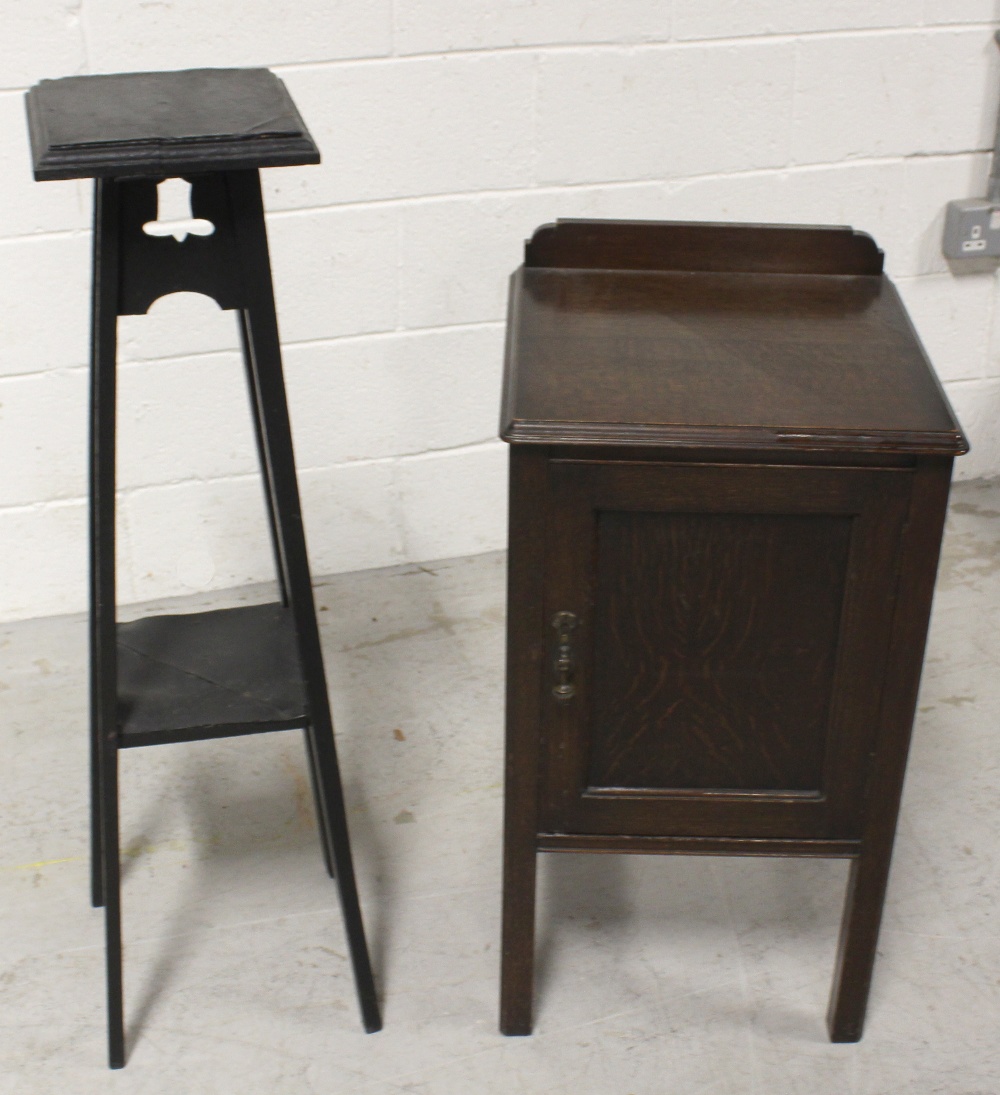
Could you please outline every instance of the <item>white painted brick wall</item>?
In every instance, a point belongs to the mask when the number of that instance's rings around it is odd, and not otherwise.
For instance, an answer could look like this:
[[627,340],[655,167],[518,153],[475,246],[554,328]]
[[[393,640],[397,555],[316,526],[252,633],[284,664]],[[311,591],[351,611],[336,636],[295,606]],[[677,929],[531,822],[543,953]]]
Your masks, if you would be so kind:
[[[537,225],[560,216],[720,219],[851,224],[875,236],[975,448],[957,467],[960,476],[1000,475],[1000,334],[993,272],[954,273],[940,254],[943,207],[950,198],[984,194],[1000,84],[1000,54],[991,38],[1000,17],[999,0],[533,0],[343,0],[208,4],[194,0],[0,0],[0,458],[0,619],[72,610],[85,606],[85,496],[90,183],[32,183],[23,116],[22,90],[40,78],[79,73],[200,66],[270,65],[285,79],[323,151],[323,165],[264,172],[276,291],[312,562],[317,574],[498,548],[505,536],[505,448],[495,440],[507,276],[520,260],[522,243]],[[270,577],[271,561],[233,321],[208,300],[182,295],[157,302],[149,315],[120,321],[119,598],[131,601]]]

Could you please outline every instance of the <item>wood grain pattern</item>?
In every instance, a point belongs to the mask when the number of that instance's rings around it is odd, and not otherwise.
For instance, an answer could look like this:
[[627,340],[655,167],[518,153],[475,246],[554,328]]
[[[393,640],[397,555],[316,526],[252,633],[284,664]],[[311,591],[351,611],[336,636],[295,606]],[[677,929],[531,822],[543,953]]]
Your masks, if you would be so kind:
[[524,442],[657,445],[710,447],[874,451],[956,454],[968,448],[893,286],[885,277],[803,275],[524,269],[514,276],[518,305],[514,315],[501,432],[506,440]]
[[829,710],[851,532],[850,517],[789,515],[667,514],[603,512],[598,519],[598,561],[592,722],[590,728],[589,787],[821,790]]
[[[895,590],[892,575],[913,479],[913,470],[566,459],[566,449],[550,455],[544,620],[564,610],[577,615],[575,698],[560,704],[545,690],[540,825],[549,832],[802,839],[857,839],[885,659]],[[719,691],[711,669],[726,669],[733,650],[717,643],[711,654],[725,658],[717,667],[677,639],[675,601],[683,596],[694,637],[705,646],[700,607],[718,608],[718,619],[752,624],[759,647],[737,635],[744,669]],[[595,764],[608,762],[608,726],[621,719],[632,728],[648,715],[645,739],[619,758],[633,772],[595,773]],[[652,544],[639,542],[636,556],[600,534],[610,515],[611,523],[654,531]],[[821,682],[818,691],[784,664],[796,660],[796,644]],[[697,689],[698,734],[691,734],[678,701]],[[611,634],[603,587],[623,594],[616,635]],[[677,718],[683,749],[656,735],[655,724]],[[632,688],[656,687],[657,695],[639,712],[632,711]],[[776,769],[763,758],[784,757],[786,786],[771,784]],[[689,531],[678,553],[668,541],[671,527]],[[672,644],[677,660],[664,664],[656,643]],[[749,774],[733,781],[732,770],[743,760]],[[715,528],[717,536],[705,544],[703,531]],[[676,678],[659,688],[659,677],[672,673]],[[708,641],[719,638],[709,620]]]

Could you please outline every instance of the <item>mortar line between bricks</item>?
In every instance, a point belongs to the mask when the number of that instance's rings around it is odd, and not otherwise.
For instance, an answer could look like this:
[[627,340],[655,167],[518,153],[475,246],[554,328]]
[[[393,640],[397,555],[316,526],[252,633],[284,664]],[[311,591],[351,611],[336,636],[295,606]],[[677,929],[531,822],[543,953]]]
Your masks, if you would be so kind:
[[46,241],[56,239],[71,239],[89,237],[91,230],[89,225],[85,227],[70,229],[60,229],[22,234],[24,235],[0,237],[0,246],[38,241]]
[[297,217],[319,212],[360,211],[397,206],[404,207],[439,204],[460,199],[468,200],[554,194],[592,189],[603,190],[647,186],[681,186],[686,184],[823,171],[838,171],[855,167],[873,167],[903,164],[916,160],[946,160],[966,156],[987,155],[989,148],[908,153],[904,155],[850,158],[835,162],[819,161],[680,176],[657,176],[640,178],[588,181],[576,183],[553,183],[516,187],[473,190],[335,203],[270,210],[266,213],[269,220]]
[[[324,464],[305,464],[297,461],[296,472],[300,477],[313,473],[322,473],[344,468],[356,468],[397,464],[418,459],[446,454],[471,454],[502,443],[497,435],[483,439],[439,447],[434,447],[382,456],[353,459]],[[261,476],[259,470],[255,468],[250,471],[215,475],[194,475],[181,479],[174,479],[128,487],[120,487],[117,492],[120,496],[133,495],[141,492],[174,486],[184,486],[190,484],[220,484],[230,482],[257,482]]]
[[[386,465],[395,465],[424,458],[450,454],[457,455],[472,454],[503,443],[496,436],[485,439],[437,448],[422,449],[418,451],[341,461],[333,464],[307,464],[297,463],[296,471],[299,476],[315,473],[322,473],[344,468],[356,468]],[[185,478],[117,488],[116,493],[119,498],[128,498],[144,492],[170,487],[181,487],[191,485],[210,485],[259,481],[260,471],[255,468],[249,471],[216,475],[192,475]],[[9,509],[30,507],[4,507]]]
[[530,131],[531,137],[529,156],[530,171],[532,179],[537,183],[540,172],[542,153],[542,145],[539,140],[540,128],[541,58],[536,56],[531,67]]
[[918,34],[923,35],[969,30],[994,30],[998,24],[988,21],[931,24],[788,31],[778,33],[723,37],[658,40],[644,39],[566,43],[562,42],[543,42],[520,45],[496,45],[339,58],[278,63],[268,66],[278,74],[337,67],[414,62],[452,58],[471,58],[495,55],[541,53],[560,54],[606,52],[630,52],[664,50],[720,48],[775,44],[779,45],[804,39],[869,38]]
[[[502,328],[505,322],[503,318],[497,319],[421,327],[398,328],[298,340],[282,340],[282,352],[286,353],[293,348],[304,348],[348,344],[356,342],[387,341],[460,331],[470,331]],[[240,353],[239,346],[235,346],[157,356],[151,355],[138,358],[119,357],[118,368],[172,363]],[[89,371],[89,363],[79,363],[74,365],[0,374],[0,387],[7,380],[19,381],[47,377],[75,376]]]
[[792,75],[791,92],[789,98],[789,110],[787,122],[786,138],[788,142],[788,156],[792,158],[795,139],[797,112],[800,96],[801,52],[800,45],[797,41],[793,49],[792,62]]
[[998,318],[996,280],[996,266],[990,272],[993,285],[989,297],[989,315],[986,330],[985,355],[985,367],[988,369],[994,357],[994,349],[996,342]]
[[[354,201],[348,201],[266,210],[266,217],[269,221],[308,215],[313,213],[363,211],[394,206],[405,207],[427,205],[452,201],[553,194],[591,189],[597,190],[620,189],[631,187],[665,185],[673,186],[712,181],[735,180],[773,175],[826,171],[833,172],[855,167],[886,166],[926,160],[947,160],[965,156],[989,155],[991,148],[976,148],[945,151],[912,152],[901,155],[858,157],[833,162],[819,161],[685,175],[530,185],[515,187],[449,191],[423,195],[410,195]],[[58,239],[90,238],[90,225],[79,228],[53,230],[0,237],[0,246]]]
[[[505,319],[501,318],[458,323],[386,329],[297,340],[282,340],[283,351],[302,348],[349,345],[356,342],[389,341],[456,332],[497,329],[504,327]],[[238,346],[233,346],[133,358],[119,356],[119,368],[175,363],[229,355],[240,352]],[[89,370],[89,364],[82,362],[77,364],[5,373],[0,374],[0,387],[7,381],[28,381],[33,379],[68,377],[84,374]],[[893,275],[893,281],[897,284],[917,281],[929,277],[939,277],[948,274],[944,269],[917,273]]]
[[[501,444],[498,437],[490,437],[482,440],[385,456],[343,461],[332,464],[298,464],[297,473],[300,477],[312,473],[323,473],[348,468],[352,469],[371,466],[395,466],[420,459],[450,454],[454,455],[473,454]],[[181,479],[174,479],[134,486],[118,486],[115,497],[126,501],[143,493],[174,487],[235,484],[259,481],[260,472],[256,469],[246,472],[217,475],[194,475]],[[79,507],[87,504],[86,495],[9,505],[0,505],[0,517],[50,509]]]
[[78,14],[79,26],[85,71],[89,73],[92,71],[92,60],[91,39],[89,27],[89,21],[88,0],[78,0]]
[[87,504],[87,498],[84,494],[65,498],[58,498],[32,502],[0,505],[0,516],[8,514],[14,515],[25,514],[53,509],[61,509],[78,508]]
[[[600,41],[571,43],[545,42],[521,45],[494,45],[475,48],[430,50],[411,53],[399,53],[394,41],[392,53],[328,59],[274,63],[268,66],[275,73],[307,71],[326,68],[480,56],[497,54],[590,52],[620,50],[706,48],[775,43],[806,39],[873,37],[907,34],[928,34],[970,30],[995,30],[997,22],[981,20],[970,22],[846,28],[836,28],[726,37],[678,39],[674,37],[661,41],[640,38],[613,42]],[[28,84],[0,88],[0,95],[23,95],[28,89]],[[88,68],[90,63],[85,44],[85,58]]]

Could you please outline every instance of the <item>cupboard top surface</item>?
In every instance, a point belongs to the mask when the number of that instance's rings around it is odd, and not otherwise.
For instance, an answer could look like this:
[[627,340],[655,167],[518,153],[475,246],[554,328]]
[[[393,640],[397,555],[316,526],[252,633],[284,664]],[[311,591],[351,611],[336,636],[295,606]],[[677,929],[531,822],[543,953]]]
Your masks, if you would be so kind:
[[527,267],[519,269],[512,280],[502,433],[505,441],[598,444],[722,445],[739,448],[786,448],[960,454],[968,447],[893,284],[882,275]]

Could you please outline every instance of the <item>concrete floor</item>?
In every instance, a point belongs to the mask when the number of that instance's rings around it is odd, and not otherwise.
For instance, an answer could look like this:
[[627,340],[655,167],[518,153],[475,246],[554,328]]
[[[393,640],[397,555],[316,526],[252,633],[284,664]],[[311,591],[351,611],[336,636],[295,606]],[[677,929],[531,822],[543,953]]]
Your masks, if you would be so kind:
[[[122,755],[128,1067],[118,1074],[105,1070],[102,915],[88,906],[85,621],[75,616],[0,627],[2,865],[0,869],[0,1093],[342,1093],[356,1095],[503,1093],[981,1095],[1000,1093],[1000,870],[1000,488],[999,484],[965,484],[955,491],[866,1034],[860,1045],[829,1045],[823,1024],[847,866],[839,862],[576,856],[542,858],[536,1034],[508,1040],[497,1033],[504,559],[495,555],[337,577],[319,582],[318,596],[359,880],[385,1016],[385,1031],[368,1037],[361,1031],[333,884],[322,869],[299,733],[129,751]],[[263,598],[265,590],[172,603],[184,610]]]

